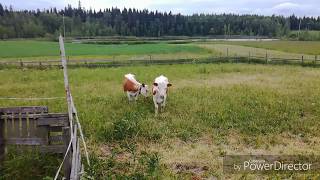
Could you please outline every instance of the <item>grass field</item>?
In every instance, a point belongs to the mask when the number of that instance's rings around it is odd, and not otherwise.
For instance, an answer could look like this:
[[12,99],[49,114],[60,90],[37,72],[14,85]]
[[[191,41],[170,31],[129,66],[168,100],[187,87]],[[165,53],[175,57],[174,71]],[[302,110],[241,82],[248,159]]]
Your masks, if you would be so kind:
[[[180,56],[183,54],[193,56],[191,55],[197,54],[195,55],[203,54],[207,55],[211,52],[196,46],[190,45],[168,44],[164,43],[152,44],[146,44],[128,45],[124,44],[118,45],[104,45],[88,44],[66,43],[66,47],[67,55],[72,57],[72,59],[80,59],[78,58],[87,59],[98,59],[105,58],[112,59],[113,56],[123,56],[130,57],[147,55],[160,56],[164,56],[169,55],[173,56],[177,55]],[[46,59],[52,60],[53,59],[59,59],[59,47],[58,42],[36,41],[29,41],[31,40],[24,41],[0,41],[0,58],[5,59],[32,59],[30,60],[39,59],[43,60]]]
[[[319,174],[285,174],[265,176],[261,175],[239,174],[231,175],[222,173],[222,156],[233,154],[291,154],[300,155],[313,154],[320,155],[320,95],[320,70],[308,67],[236,64],[212,64],[210,65],[175,65],[130,67],[93,69],[82,68],[69,70],[71,88],[89,146],[93,168],[87,169],[88,175],[101,179],[109,177],[118,178],[158,179],[207,178],[229,179],[284,178],[294,179],[298,178],[305,179],[319,178]],[[63,80],[62,71],[57,69],[45,70],[28,70],[0,69],[0,93],[2,97],[45,97],[64,96]],[[152,98],[141,98],[135,103],[129,104],[121,86],[124,74],[130,72],[136,74],[139,80],[150,85],[156,76],[163,74],[168,77],[173,86],[169,91],[168,103],[166,111],[158,117],[154,117],[154,112]],[[48,158],[48,163],[43,167],[43,160],[32,154],[24,158],[11,155],[5,166],[3,172],[5,176],[15,179],[42,179],[42,175],[53,176],[55,171],[54,167],[58,167],[58,161]],[[65,112],[67,108],[64,100],[48,101],[31,101],[31,102],[0,100],[0,106],[41,105],[48,105],[50,112]],[[36,172],[42,173],[30,173],[30,166]]]
[[[70,56],[71,60],[83,59],[88,60],[110,59],[115,60],[149,60],[151,55],[151,59],[162,60],[162,59],[166,60],[192,58],[204,58],[222,55],[226,56],[228,51],[228,56],[242,56],[246,57],[249,55],[254,56],[265,57],[266,53],[268,53],[268,58],[301,59],[302,55],[307,59],[314,60],[316,55],[320,55],[320,42],[314,41],[243,41],[217,41],[215,42],[203,42],[184,44],[170,44],[163,42],[148,44],[120,44],[114,45],[106,44],[88,44],[66,43],[67,56]],[[25,41],[19,40],[21,41],[0,41],[0,60],[59,60],[59,47],[57,42],[37,41],[33,41],[29,40]]]
[[316,55],[320,55],[320,42],[318,41],[221,41],[217,42],[214,42],[214,44],[223,44],[234,45],[250,47],[265,49],[272,50],[289,53],[298,54]]

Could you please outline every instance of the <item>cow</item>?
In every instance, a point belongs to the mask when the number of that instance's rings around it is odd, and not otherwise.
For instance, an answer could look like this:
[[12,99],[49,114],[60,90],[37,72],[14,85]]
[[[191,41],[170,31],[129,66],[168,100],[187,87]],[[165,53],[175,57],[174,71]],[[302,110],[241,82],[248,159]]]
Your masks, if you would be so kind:
[[157,115],[159,111],[159,106],[160,108],[160,110],[163,111],[165,107],[166,103],[167,94],[168,92],[168,88],[172,86],[173,85],[169,83],[168,78],[162,75],[156,78],[155,79],[153,85],[152,91],[153,95],[153,99],[155,108],[155,115]]
[[123,89],[125,93],[126,91],[129,101],[136,100],[138,99],[139,94],[141,94],[146,97],[147,97],[148,93],[148,85],[145,85],[143,82],[142,84],[138,82],[135,78],[135,75],[131,74],[127,74],[124,76],[125,78],[123,85]]

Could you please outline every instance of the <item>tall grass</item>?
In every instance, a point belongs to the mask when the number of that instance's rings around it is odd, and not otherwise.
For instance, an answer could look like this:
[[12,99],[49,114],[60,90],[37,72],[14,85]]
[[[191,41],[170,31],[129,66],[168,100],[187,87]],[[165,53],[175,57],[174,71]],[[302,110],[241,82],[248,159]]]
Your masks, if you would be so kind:
[[[210,64],[208,65],[169,65],[157,66],[90,69],[82,68],[69,70],[71,88],[80,117],[86,138],[89,142],[94,166],[88,170],[87,176],[94,176],[99,179],[103,177],[136,178],[180,177],[172,171],[170,166],[163,164],[160,152],[147,150],[150,144],[160,144],[165,141],[178,139],[186,143],[191,143],[202,137],[212,137],[218,141],[224,143],[228,142],[229,133],[237,133],[238,138],[246,139],[247,144],[255,146],[263,144],[270,145],[277,144],[277,138],[272,138],[261,142],[261,137],[274,137],[289,134],[303,138],[319,138],[320,116],[320,82],[318,69],[287,66],[273,66],[234,64]],[[0,74],[0,93],[2,97],[43,97],[64,96],[62,72],[56,69],[46,70],[25,70],[1,69]],[[136,103],[129,103],[121,87],[123,75],[127,73],[134,73],[140,82],[144,82],[150,85],[155,77],[163,74],[168,77],[173,86],[169,91],[168,101],[166,110],[158,117],[154,116],[152,97],[140,98]],[[43,105],[49,106],[50,112],[66,112],[66,104],[64,100],[50,101],[34,101],[30,102],[1,100],[0,106]],[[99,154],[100,145],[108,144],[112,149],[108,156]],[[215,169],[208,174],[214,174],[219,171]],[[191,176],[185,173],[181,178]],[[220,154],[225,154],[223,147]]]

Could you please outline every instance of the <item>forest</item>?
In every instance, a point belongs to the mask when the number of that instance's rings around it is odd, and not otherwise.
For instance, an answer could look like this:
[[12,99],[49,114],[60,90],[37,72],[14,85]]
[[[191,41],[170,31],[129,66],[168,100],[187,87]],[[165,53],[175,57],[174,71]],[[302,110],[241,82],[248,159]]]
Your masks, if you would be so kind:
[[[146,9],[140,10],[132,8],[110,8],[98,10],[88,9],[83,8],[79,2],[78,7],[73,7],[69,5],[63,9],[52,8],[42,10],[38,9],[34,10],[16,10],[11,6],[0,4],[0,39],[19,38],[35,38],[40,37],[51,38],[56,37],[61,32],[65,31],[66,36],[74,37],[115,36],[159,37],[168,36],[215,36],[219,35],[227,36],[234,35],[253,36],[276,37],[281,37],[289,35],[290,31],[301,29],[302,30],[320,30],[320,17],[298,17],[294,15],[289,17],[279,16],[244,15],[230,14],[196,14],[190,15],[174,14],[171,12],[150,11]],[[65,24],[65,30],[63,30],[63,24]]]

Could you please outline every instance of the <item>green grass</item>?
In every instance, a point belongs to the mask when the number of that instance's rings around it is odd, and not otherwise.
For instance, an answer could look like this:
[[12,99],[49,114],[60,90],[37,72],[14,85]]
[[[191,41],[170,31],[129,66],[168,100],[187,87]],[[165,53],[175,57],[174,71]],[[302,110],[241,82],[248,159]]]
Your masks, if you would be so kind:
[[[319,154],[320,135],[319,131],[320,125],[320,84],[320,70],[293,66],[274,66],[235,64],[211,64],[209,65],[179,65],[147,66],[93,69],[82,68],[69,70],[71,88],[75,102],[89,146],[93,167],[87,169],[88,175],[100,179],[108,177],[150,179],[174,178],[179,179],[191,178],[195,176],[207,178],[211,177],[224,178],[255,178],[260,177],[255,175],[226,175],[222,174],[221,157],[226,154],[244,154],[260,152],[267,154]],[[0,93],[2,97],[45,97],[64,96],[63,80],[62,71],[57,69],[45,70],[26,70],[2,69],[0,73]],[[130,72],[134,73],[140,81],[151,85],[156,75],[165,74],[173,85],[169,92],[167,108],[159,117],[155,117],[152,97],[140,98],[138,102],[129,104],[125,95],[122,90],[123,75]],[[42,101],[23,101],[1,100],[0,106],[47,105],[50,112],[66,112],[66,100]],[[8,163],[6,174],[14,174],[15,163]],[[284,174],[279,177],[297,178],[302,176]],[[28,172],[27,168],[20,174],[12,177],[21,176]],[[35,167],[27,162],[25,167]],[[44,174],[44,176],[53,176],[53,174]]]
[[[194,46],[190,45],[176,45],[163,43],[153,44],[146,44],[128,45],[124,44],[118,45],[107,45],[85,44],[66,43],[66,51],[68,56],[79,57],[86,57],[90,56],[99,57],[109,57],[121,55],[126,55],[130,56],[137,55],[146,55],[163,54],[161,55],[172,54],[172,56],[179,53],[200,54],[208,54],[208,51],[199,47]],[[30,59],[34,58],[39,59],[39,58],[46,59],[55,59],[59,58],[59,46],[57,42],[37,41],[32,41],[28,40],[24,41],[0,41],[0,58],[4,59],[8,58],[15,59],[24,59],[28,58]]]
[[221,41],[219,42],[215,42],[215,44],[220,44],[237,45],[250,47],[266,49],[280,51],[290,53],[301,54],[316,55],[320,55],[320,41],[247,41],[243,42],[241,41],[237,42],[227,41],[229,42]]

